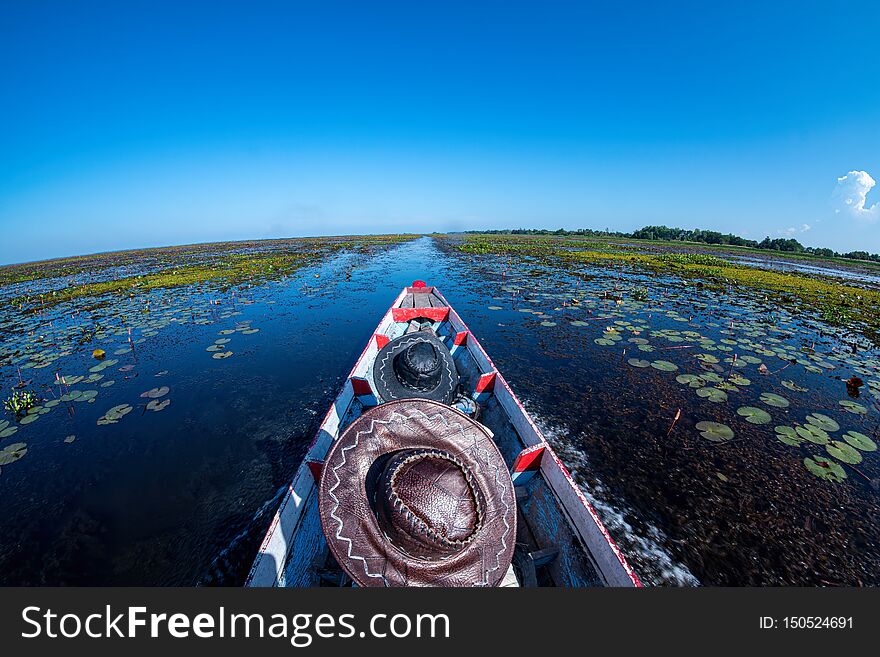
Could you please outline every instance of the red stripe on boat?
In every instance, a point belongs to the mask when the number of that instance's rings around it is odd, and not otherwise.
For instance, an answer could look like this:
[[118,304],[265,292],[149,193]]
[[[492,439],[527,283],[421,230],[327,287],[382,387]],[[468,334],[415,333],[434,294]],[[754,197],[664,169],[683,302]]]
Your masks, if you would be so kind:
[[457,332],[453,340],[453,345],[457,345],[461,346],[466,344],[468,336],[468,331]]
[[494,388],[496,377],[496,373],[492,372],[481,375],[476,385],[475,392],[478,393],[491,392]]
[[512,468],[513,472],[517,472],[534,471],[540,469],[541,462],[545,449],[545,445],[541,444],[537,444],[521,451],[516,458]]
[[355,396],[364,396],[373,395],[372,389],[369,383],[365,378],[354,376],[350,378]]
[[323,469],[324,463],[323,461],[311,460],[307,460],[306,463],[316,483],[320,481],[321,474]]
[[446,321],[449,314],[449,307],[433,307],[429,308],[392,308],[392,317],[395,322],[407,322],[417,318],[425,318],[434,321]]
[[390,338],[388,336],[381,334],[374,334],[376,345],[378,349],[382,349],[385,346],[390,342]]

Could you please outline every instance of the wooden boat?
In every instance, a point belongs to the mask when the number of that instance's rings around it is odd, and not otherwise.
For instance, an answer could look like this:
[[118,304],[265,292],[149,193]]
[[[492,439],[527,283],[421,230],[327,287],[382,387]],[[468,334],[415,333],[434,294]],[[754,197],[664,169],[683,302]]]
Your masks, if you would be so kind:
[[402,290],[378,326],[325,417],[269,527],[246,582],[246,587],[283,586],[298,587],[350,585],[350,581],[330,555],[319,521],[316,482],[329,446],[363,410],[378,403],[372,379],[373,364],[378,351],[392,339],[429,323],[435,332],[449,347],[459,371],[461,386],[480,407],[479,419],[494,435],[495,442],[511,469],[517,495],[518,517],[517,547],[512,565],[501,586],[641,586],[638,578],[575,482],[475,337],[437,289],[418,281]]

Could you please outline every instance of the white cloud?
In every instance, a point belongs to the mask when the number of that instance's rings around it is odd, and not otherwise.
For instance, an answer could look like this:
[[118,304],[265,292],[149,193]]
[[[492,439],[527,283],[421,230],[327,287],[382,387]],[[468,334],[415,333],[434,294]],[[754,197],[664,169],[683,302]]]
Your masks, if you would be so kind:
[[792,237],[800,233],[804,233],[810,230],[811,228],[810,224],[803,223],[799,226],[795,227],[791,227],[784,229],[777,230],[777,234],[783,236]]
[[832,201],[837,214],[843,213],[862,221],[873,222],[880,219],[880,203],[876,202],[871,206],[866,206],[866,198],[871,189],[876,185],[875,180],[865,171],[851,171],[846,175],[838,178],[836,187],[832,195]]

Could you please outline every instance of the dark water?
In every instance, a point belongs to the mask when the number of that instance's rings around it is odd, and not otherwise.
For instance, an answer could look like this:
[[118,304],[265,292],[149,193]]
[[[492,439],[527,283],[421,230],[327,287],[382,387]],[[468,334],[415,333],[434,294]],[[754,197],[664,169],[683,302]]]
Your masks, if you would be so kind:
[[[462,256],[426,237],[371,257],[343,254],[280,281],[222,296],[220,305],[207,305],[209,294],[157,293],[147,313],[141,307],[107,311],[99,337],[42,367],[22,370],[22,377],[50,386],[57,372],[89,376],[92,349],[100,345],[116,363],[99,372],[105,378],[69,386],[74,390],[97,390],[95,402],[63,402],[0,442],[0,449],[24,441],[28,451],[22,459],[0,467],[0,584],[241,584],[275,507],[327,407],[380,318],[401,287],[419,277],[439,286],[481,341],[593,500],[645,582],[658,584],[877,584],[880,562],[880,505],[876,488],[879,452],[861,451],[858,465],[843,464],[846,480],[824,481],[804,468],[804,457],[827,454],[819,444],[786,445],[777,440],[773,426],[801,424],[814,411],[835,418],[841,429],[877,436],[876,388],[862,387],[863,415],[846,411],[838,402],[849,399],[843,379],[858,371],[866,382],[878,380],[877,354],[844,341],[821,325],[753,298],[728,297],[672,281],[587,268],[573,273],[534,261],[512,262]],[[2,369],[4,397],[19,377],[14,366],[58,354],[51,332],[84,320],[58,312],[51,330],[43,320],[33,336],[14,335],[7,319],[5,341],[36,345],[26,359]],[[733,370],[752,381],[715,404],[674,378],[684,373],[719,372],[724,379]],[[694,424],[711,420],[732,427],[736,437],[721,444],[703,439]],[[166,385],[171,404],[159,412],[146,409],[142,393]],[[773,416],[767,425],[751,425],[735,412],[741,406],[760,407]],[[118,423],[98,426],[95,420],[120,403],[134,406]],[[669,361],[677,372],[629,365],[629,358]],[[769,391],[791,400],[788,408],[767,407],[758,396]],[[725,364],[733,353],[762,361],[771,373],[759,374],[760,363]],[[232,356],[216,360],[206,348],[220,338]],[[755,355],[756,343],[803,361],[792,364],[777,355]],[[135,352],[115,355],[134,324]],[[712,368],[693,358],[698,353],[714,354],[720,362]],[[645,287],[649,298],[636,302],[629,291]],[[647,341],[654,351],[642,351],[629,337]],[[780,385],[783,379],[808,390],[798,393]],[[681,418],[668,432],[677,409]]]

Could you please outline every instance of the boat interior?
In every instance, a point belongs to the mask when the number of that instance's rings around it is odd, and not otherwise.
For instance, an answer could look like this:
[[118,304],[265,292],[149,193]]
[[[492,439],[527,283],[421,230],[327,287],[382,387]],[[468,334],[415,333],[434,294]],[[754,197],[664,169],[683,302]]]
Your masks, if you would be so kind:
[[513,476],[518,509],[517,542],[512,565],[500,586],[631,586],[637,581],[592,509],[474,336],[437,290],[417,283],[403,291],[386,314],[325,420],[270,529],[247,583],[254,586],[352,586],[351,581],[329,552],[320,523],[315,482],[330,444],[366,409],[380,402],[374,393],[373,362],[381,346],[405,333],[430,328],[446,345],[453,355],[460,378],[460,396],[452,405],[482,423],[491,433]]

